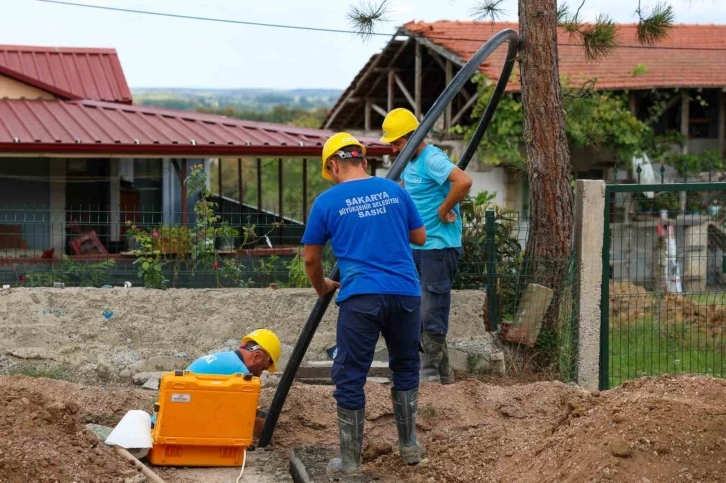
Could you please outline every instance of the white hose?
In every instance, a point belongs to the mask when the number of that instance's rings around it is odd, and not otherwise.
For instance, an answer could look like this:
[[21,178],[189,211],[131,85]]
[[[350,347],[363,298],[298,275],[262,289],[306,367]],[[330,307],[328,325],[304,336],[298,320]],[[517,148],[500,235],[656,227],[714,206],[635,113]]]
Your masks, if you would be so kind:
[[236,483],[240,483],[241,478],[242,478],[245,466],[246,460],[246,448],[243,448],[243,460],[240,473],[236,480]]

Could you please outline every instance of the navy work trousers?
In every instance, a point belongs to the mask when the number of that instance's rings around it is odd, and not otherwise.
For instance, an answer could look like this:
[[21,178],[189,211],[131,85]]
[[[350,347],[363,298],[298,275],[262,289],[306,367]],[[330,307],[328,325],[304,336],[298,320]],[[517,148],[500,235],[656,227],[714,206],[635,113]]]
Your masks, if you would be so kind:
[[373,360],[375,347],[381,333],[384,338],[389,352],[389,366],[392,372],[393,389],[397,391],[407,391],[418,387],[420,363],[418,349],[420,337],[420,296],[412,296],[377,294],[351,296],[340,304],[336,338],[337,346],[331,376],[336,387],[334,394],[338,407],[349,410],[358,410],[365,407],[365,396],[364,389],[367,375]]
[[433,249],[429,250],[417,249],[412,250],[415,263],[421,283],[421,321],[422,329],[433,334],[447,335],[449,327],[449,317],[451,302],[451,291],[459,260],[462,253],[462,248],[448,248],[444,249]]

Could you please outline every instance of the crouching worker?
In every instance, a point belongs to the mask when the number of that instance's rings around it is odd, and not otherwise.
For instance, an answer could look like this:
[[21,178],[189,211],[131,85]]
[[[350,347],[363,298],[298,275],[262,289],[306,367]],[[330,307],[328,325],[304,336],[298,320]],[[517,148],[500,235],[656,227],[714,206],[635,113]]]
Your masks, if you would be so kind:
[[[218,375],[250,374],[259,378],[263,371],[277,372],[276,364],[281,354],[281,344],[275,333],[267,329],[258,329],[244,336],[240,347],[233,351],[220,352],[201,357],[190,364],[185,370],[195,374]],[[259,438],[264,425],[266,414],[258,410],[254,428],[254,438]],[[152,417],[152,428],[156,419],[156,413]]]
[[[379,335],[383,335],[390,355],[389,361],[393,382],[391,394],[398,434],[400,454],[406,464],[417,464],[421,459],[421,448],[416,437],[416,420],[420,365],[418,349],[420,337],[420,286],[409,243],[424,245],[426,238],[424,224],[408,194],[403,187],[391,180],[369,176],[366,172],[365,147],[349,133],[337,133],[327,140],[323,148],[322,177],[335,183],[333,187],[319,195],[313,204],[303,238],[306,274],[319,296],[341,289],[336,301],[339,311],[332,378],[335,386],[341,458],[332,460],[326,469],[331,478],[360,475],[365,409],[364,387]],[[322,261],[323,247],[329,239],[342,276],[340,284],[324,276]]]

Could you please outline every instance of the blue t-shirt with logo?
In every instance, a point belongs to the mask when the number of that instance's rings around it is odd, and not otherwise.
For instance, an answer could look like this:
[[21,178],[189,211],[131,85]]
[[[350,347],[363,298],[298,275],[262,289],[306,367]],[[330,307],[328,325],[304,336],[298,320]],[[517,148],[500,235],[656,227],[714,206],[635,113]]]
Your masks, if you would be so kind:
[[198,374],[218,375],[251,374],[236,351],[225,351],[216,353],[197,359],[188,366],[186,370]]
[[433,249],[458,248],[462,246],[462,224],[459,205],[457,204],[453,209],[457,216],[456,220],[452,223],[443,223],[438,216],[438,209],[448,195],[452,185],[447,179],[456,166],[442,150],[432,145],[427,145],[422,152],[407,165],[403,171],[402,178],[406,190],[410,195],[423,219],[426,228],[427,238],[426,243],[422,246],[410,245],[414,249]]
[[400,185],[386,178],[372,177],[339,183],[317,197],[311,210],[302,243],[309,245],[325,245],[329,239],[341,273],[341,288],[336,302],[340,303],[352,295],[371,294],[388,294],[414,296],[420,295],[420,285],[409,244],[409,232],[421,228],[424,224],[410,196]]

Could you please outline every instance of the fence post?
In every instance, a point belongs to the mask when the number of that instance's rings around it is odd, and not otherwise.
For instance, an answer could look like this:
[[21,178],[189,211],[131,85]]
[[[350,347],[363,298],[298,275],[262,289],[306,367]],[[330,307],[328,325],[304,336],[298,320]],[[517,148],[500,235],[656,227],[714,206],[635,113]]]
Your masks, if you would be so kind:
[[600,215],[605,212],[606,194],[605,183],[600,180],[576,180],[575,217],[575,245],[577,257],[577,282],[576,311],[578,315],[577,366],[577,384],[584,388],[593,391],[599,389],[600,363],[600,336],[607,338],[608,334],[601,334],[601,302],[603,294],[602,285],[603,269],[610,269],[603,266],[603,243],[605,225],[610,223]]
[[492,208],[488,208],[485,214],[485,226],[487,242],[487,261],[486,265],[487,281],[487,303],[489,311],[489,324],[492,332],[496,332],[498,325],[498,307],[497,292],[496,265],[497,259],[495,238],[496,234],[496,219],[495,212]]

